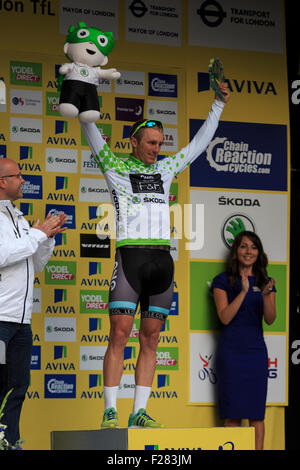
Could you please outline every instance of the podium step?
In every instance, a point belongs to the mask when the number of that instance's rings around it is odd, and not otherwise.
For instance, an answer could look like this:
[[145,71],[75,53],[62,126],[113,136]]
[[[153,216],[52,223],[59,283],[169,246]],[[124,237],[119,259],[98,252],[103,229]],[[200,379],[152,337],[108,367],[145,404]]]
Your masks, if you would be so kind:
[[124,429],[107,429],[95,430],[53,431],[51,434],[51,449],[54,450],[128,450],[128,431],[125,427]]
[[152,429],[148,428],[134,429],[129,428],[111,429],[89,430],[55,431],[51,432],[51,449],[54,450],[164,450],[255,450],[255,436],[253,427],[246,427],[228,428],[221,427],[219,428],[168,428]]

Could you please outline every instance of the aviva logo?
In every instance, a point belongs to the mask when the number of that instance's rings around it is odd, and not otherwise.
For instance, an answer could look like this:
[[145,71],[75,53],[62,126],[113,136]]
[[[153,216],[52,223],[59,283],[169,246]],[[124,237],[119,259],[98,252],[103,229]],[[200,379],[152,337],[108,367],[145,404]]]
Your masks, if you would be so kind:
[[169,375],[163,374],[159,374],[157,377],[157,388],[160,388],[165,387],[170,385],[170,379]]
[[56,235],[55,236],[55,240],[56,244],[54,245],[58,246],[65,245],[67,244],[67,234],[65,233],[60,233]]
[[87,390],[83,390],[80,397],[82,399],[96,399],[98,400],[103,398],[103,391],[99,390],[102,384],[102,375],[100,374],[89,374],[88,381],[88,386],[89,386]]
[[67,189],[68,187],[68,177],[66,177],[56,176],[56,190]]
[[89,321],[89,330],[90,332],[95,331],[101,330],[101,319],[99,318],[90,318]]
[[7,150],[6,145],[0,145],[0,158],[6,158],[7,156]]
[[21,202],[20,205],[20,210],[23,214],[23,215],[27,216],[29,215],[33,215],[33,203],[25,203]]
[[137,358],[136,357],[136,352],[135,347],[130,346],[126,346],[124,349],[124,360],[133,359]]
[[102,384],[102,378],[101,374],[89,374],[89,388],[100,387]]
[[65,289],[54,289],[54,303],[65,301],[67,300],[67,290]]
[[20,154],[20,160],[25,159],[32,159],[33,155],[33,150],[31,146],[20,146],[20,151],[19,156]]
[[64,136],[58,136],[58,134],[67,134],[68,132],[68,122],[66,121],[59,120],[55,120],[55,136],[49,136],[47,140],[47,144],[56,145],[70,146],[72,145],[76,146],[77,144],[75,139],[70,137]]
[[92,275],[101,274],[101,262],[89,262],[89,275]]
[[124,349],[124,361],[123,370],[128,372],[129,371],[135,371],[135,364],[136,352],[136,348],[133,346],[126,346]]
[[67,121],[57,120],[55,122],[55,134],[67,133],[68,131],[68,123]]
[[49,362],[47,363],[45,368],[46,370],[63,371],[75,370],[75,366],[73,362],[64,362],[67,357],[67,347],[63,345],[55,345],[54,348],[54,362]]
[[166,331],[169,331],[170,329],[170,320],[169,319],[165,320],[165,321],[160,331],[162,332]]
[[54,346],[54,360],[60,359],[62,358],[66,358],[67,356],[67,348],[66,346],[58,345],[56,346]]
[[[70,192],[64,193],[65,192],[57,193],[51,193],[51,191],[48,195],[47,200],[62,201],[66,202],[70,201],[74,202],[75,199],[73,194],[69,193]],[[55,190],[57,191],[68,190],[68,177],[60,176],[56,176],[56,183]]]
[[102,217],[101,216],[101,206],[89,206],[88,208],[89,216],[89,220],[90,220]]
[[170,390],[170,376],[167,374],[158,374],[157,377],[157,389],[159,390],[155,390],[151,391],[150,397],[154,399],[178,399],[178,395],[176,390]]

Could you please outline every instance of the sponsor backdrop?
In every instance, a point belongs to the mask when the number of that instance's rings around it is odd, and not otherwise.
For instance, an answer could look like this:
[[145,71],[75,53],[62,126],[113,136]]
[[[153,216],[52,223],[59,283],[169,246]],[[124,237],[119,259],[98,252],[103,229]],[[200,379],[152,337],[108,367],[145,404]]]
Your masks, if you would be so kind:
[[[54,252],[44,271],[35,277],[34,308],[32,323],[34,338],[31,378],[21,422],[26,449],[49,449],[51,430],[99,429],[103,411],[103,359],[108,342],[108,293],[114,258],[115,244],[112,221],[106,218],[102,204],[110,204],[110,198],[105,181],[94,162],[76,119],[63,119],[58,113],[57,75],[60,64],[64,62],[63,45],[69,26],[80,21],[114,33],[116,47],[109,57],[108,67],[116,67],[123,76],[116,82],[103,81],[98,88],[101,113],[98,125],[114,153],[125,157],[130,151],[128,133],[133,122],[144,117],[160,119],[165,127],[161,158],[179,150],[191,139],[206,117],[212,102],[207,70],[210,58],[216,56],[222,59],[232,96],[230,104],[224,111],[220,125],[209,147],[190,168],[173,181],[170,196],[172,251],[176,269],[172,309],[161,333],[157,355],[157,366],[148,411],[168,427],[220,427],[215,399],[218,378],[214,366],[215,345],[220,327],[209,290],[214,275],[223,270],[230,245],[236,234],[246,227],[261,235],[270,262],[270,274],[276,279],[278,316],[273,326],[264,328],[269,352],[269,381],[266,435],[266,449],[284,449],[284,408],[287,404],[287,378],[289,238],[289,171],[288,134],[289,119],[283,8],[281,0],[244,1],[242,8],[237,0],[143,0],[109,1],[92,0],[0,1],[2,49],[0,75],[5,81],[7,103],[0,105],[0,156],[13,158],[18,162],[25,180],[23,198],[18,205],[31,225],[49,213],[67,212],[68,231],[57,237]],[[118,405],[121,426],[125,428],[132,405],[135,364],[138,353],[138,332],[140,318],[137,314],[129,342],[124,352],[124,374],[120,385]]]

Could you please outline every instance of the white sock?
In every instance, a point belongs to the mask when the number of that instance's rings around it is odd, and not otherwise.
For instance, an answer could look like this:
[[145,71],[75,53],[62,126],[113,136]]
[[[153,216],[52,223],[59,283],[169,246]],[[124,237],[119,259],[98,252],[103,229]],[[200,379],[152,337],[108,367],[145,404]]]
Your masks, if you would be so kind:
[[133,414],[135,415],[141,408],[146,409],[148,399],[150,395],[151,389],[151,387],[141,386],[137,385],[135,388],[135,393],[133,409]]
[[104,404],[105,402],[104,409],[105,411],[110,408],[118,409],[116,407],[116,405],[117,394],[119,387],[117,386],[104,386]]

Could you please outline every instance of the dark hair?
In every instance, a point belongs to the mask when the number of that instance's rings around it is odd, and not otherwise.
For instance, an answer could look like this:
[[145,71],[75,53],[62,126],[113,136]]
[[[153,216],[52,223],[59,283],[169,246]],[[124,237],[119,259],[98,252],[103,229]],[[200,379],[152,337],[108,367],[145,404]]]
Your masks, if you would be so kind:
[[237,251],[242,241],[242,238],[245,237],[249,238],[258,250],[258,256],[256,261],[253,266],[253,273],[256,279],[256,283],[259,288],[261,288],[265,285],[268,280],[267,268],[268,262],[268,257],[264,251],[262,243],[260,239],[256,233],[249,231],[241,231],[235,238],[232,244],[230,251],[228,262],[228,267],[229,281],[232,287],[240,276],[239,269],[239,264],[237,256]]

